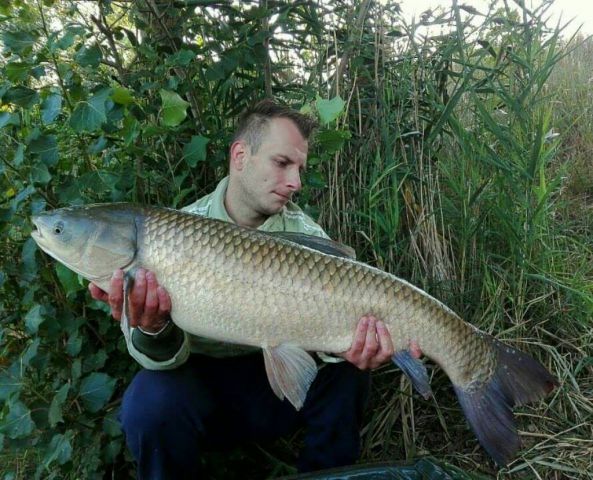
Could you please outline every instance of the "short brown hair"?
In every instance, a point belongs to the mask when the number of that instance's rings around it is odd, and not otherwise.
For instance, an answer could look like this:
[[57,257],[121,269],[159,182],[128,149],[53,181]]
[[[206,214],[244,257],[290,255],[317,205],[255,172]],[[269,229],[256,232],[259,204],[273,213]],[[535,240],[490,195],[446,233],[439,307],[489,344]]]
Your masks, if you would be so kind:
[[253,153],[257,153],[261,143],[263,135],[267,128],[271,119],[278,118],[286,118],[291,120],[297,127],[302,136],[307,140],[318,125],[317,121],[311,116],[301,113],[285,105],[280,104],[271,99],[265,99],[257,103],[243,113],[239,121],[232,140],[234,142],[240,139],[244,140],[250,147]]

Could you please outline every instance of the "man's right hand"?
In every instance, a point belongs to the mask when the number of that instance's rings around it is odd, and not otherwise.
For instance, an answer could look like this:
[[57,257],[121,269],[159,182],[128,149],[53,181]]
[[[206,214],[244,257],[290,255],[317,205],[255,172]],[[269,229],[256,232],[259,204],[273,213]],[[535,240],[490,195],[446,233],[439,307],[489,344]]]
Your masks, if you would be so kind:
[[[140,327],[147,332],[158,332],[170,321],[171,301],[170,296],[164,288],[159,285],[153,272],[142,269],[137,269],[134,283],[128,297],[129,323],[131,327]],[[105,292],[93,283],[88,284],[91,296],[95,299],[110,304],[112,317],[120,322],[122,316],[123,306],[123,271],[120,269],[115,271],[111,279],[109,292]]]

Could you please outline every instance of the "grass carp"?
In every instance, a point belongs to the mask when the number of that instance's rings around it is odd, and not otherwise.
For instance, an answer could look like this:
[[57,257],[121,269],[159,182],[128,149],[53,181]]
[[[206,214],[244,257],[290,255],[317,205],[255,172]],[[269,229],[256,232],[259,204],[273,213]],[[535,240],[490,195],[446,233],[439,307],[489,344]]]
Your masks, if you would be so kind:
[[393,359],[423,396],[428,397],[431,393],[425,366],[409,354],[409,341],[415,340],[426,356],[438,364],[450,378],[467,420],[483,447],[499,465],[506,465],[520,448],[512,407],[541,399],[557,385],[556,380],[540,363],[528,355],[502,343],[467,323],[439,301],[409,283],[383,271],[355,260],[348,249],[334,242],[299,234],[263,232],[171,209],[138,206],[122,203],[70,207],[43,213],[32,218],[37,230],[31,234],[41,249],[74,271],[107,291],[113,270],[121,268],[129,275],[140,267],[153,271],[172,298],[172,321],[189,333],[222,341],[261,347],[270,385],[278,397],[288,399],[297,409],[301,407],[317,372],[315,361],[308,352],[342,352],[349,349],[359,318],[370,313],[383,320],[391,334],[396,352]]

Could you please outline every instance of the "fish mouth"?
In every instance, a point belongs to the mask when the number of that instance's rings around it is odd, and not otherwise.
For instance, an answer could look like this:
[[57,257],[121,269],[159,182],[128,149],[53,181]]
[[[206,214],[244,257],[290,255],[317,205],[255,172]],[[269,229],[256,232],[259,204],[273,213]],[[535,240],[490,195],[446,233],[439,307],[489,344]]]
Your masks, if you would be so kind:
[[44,238],[42,232],[42,231],[38,224],[39,218],[37,217],[32,217],[32,221],[34,228],[31,232],[31,237],[32,235],[33,239],[37,241]]

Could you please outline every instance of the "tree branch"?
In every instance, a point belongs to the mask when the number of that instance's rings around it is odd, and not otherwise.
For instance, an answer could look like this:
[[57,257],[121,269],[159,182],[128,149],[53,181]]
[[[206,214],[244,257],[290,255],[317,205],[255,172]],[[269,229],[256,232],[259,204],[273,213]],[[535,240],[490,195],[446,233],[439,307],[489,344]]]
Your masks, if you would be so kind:
[[[178,51],[176,43],[173,37],[162,19],[162,15],[157,6],[154,0],[145,0],[145,2],[157,20],[166,36],[173,50],[176,52]],[[190,82],[188,82],[188,90],[186,94],[189,101],[193,116],[198,121],[201,117],[200,110],[196,97],[194,89]],[[175,72],[182,80],[187,81],[188,76],[185,70],[180,67],[174,67]]]
[[273,97],[272,82],[272,64],[269,50],[270,44],[269,15],[268,17],[268,0],[259,0],[260,9],[261,8],[265,9],[265,14],[262,19],[262,30],[266,32],[266,36],[263,42],[263,44],[265,51],[264,78],[264,83],[265,95],[268,99]]
[[[55,53],[51,51],[51,55],[54,67],[63,95],[70,110],[72,113],[73,107],[69,94],[66,88],[63,78],[58,67],[58,62]],[[42,21],[43,29],[47,39],[49,39],[49,30],[46,23],[44,12],[39,0],[37,0],[37,4],[40,15]]]
[[355,37],[361,30],[364,24],[371,0],[364,0],[360,7],[354,28],[351,32],[347,41],[346,47],[339,64],[336,72],[334,85],[332,89],[332,97],[339,94],[339,83],[343,75],[351,53],[352,51]]
[[124,69],[113,37],[113,33],[110,28],[102,11],[101,12],[101,19],[99,19],[92,14],[90,18],[97,27],[102,34],[106,37],[107,41],[110,46],[115,61],[112,66],[117,70],[118,74],[121,79],[122,83],[125,83],[125,76],[126,74]]

